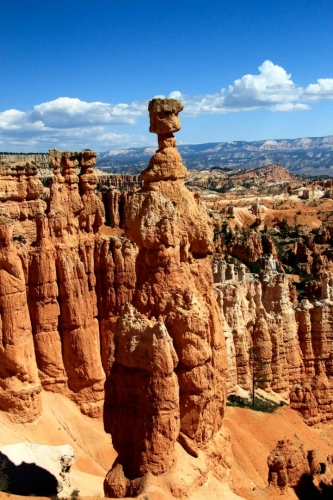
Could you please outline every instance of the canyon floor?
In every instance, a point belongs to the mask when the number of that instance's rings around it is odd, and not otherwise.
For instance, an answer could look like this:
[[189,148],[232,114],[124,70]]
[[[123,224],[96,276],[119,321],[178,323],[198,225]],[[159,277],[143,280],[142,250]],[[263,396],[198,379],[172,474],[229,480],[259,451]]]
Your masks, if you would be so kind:
[[[244,498],[250,500],[276,498],[276,492],[272,492],[268,486],[268,474],[267,457],[279,439],[290,439],[297,443],[303,443],[306,449],[317,449],[319,460],[324,461],[326,456],[331,452],[333,445],[333,424],[327,424],[315,427],[307,427],[299,413],[285,406],[270,414],[239,408],[227,407],[223,426],[230,436],[232,453],[230,485],[217,481],[212,475],[205,484],[190,495],[190,500],[209,499],[231,499]],[[72,470],[72,486],[80,491],[80,497],[91,498],[103,498],[103,480],[117,454],[112,447],[110,435],[104,432],[102,421],[84,416],[75,404],[62,395],[42,392],[44,413],[36,422],[27,424],[13,423],[4,413],[0,412],[0,445],[19,443],[23,442],[52,445],[70,444],[76,452],[77,460]],[[168,499],[168,495],[152,484],[148,496],[149,500]],[[26,498],[0,492],[0,500]],[[289,499],[297,499],[297,496],[291,488],[282,498]],[[182,452],[181,446],[177,443],[178,453]],[[182,475],[186,474],[186,468],[182,467]],[[146,492],[141,499],[147,498]]]

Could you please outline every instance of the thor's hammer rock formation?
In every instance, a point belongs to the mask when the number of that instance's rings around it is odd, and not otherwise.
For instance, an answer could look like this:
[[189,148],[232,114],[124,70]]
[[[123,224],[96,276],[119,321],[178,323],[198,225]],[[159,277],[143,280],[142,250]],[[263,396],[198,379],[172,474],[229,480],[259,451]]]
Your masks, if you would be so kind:
[[183,181],[187,171],[176,148],[176,140],[172,133],[180,129],[179,113],[184,106],[176,99],[155,99],[149,102],[150,131],[158,134],[159,148],[142,174],[144,185],[141,190],[129,196],[126,206],[125,236],[139,248],[136,263],[136,284],[131,306],[123,308],[116,327],[113,343],[113,363],[106,384],[106,395],[104,411],[105,427],[114,437],[114,445],[119,457],[107,476],[104,484],[106,496],[117,497],[137,494],[137,477],[148,473],[161,474],[171,466],[174,459],[174,445],[180,431],[183,439],[193,443],[193,447],[203,447],[221,427],[224,412],[226,367],[224,336],[218,307],[213,294],[213,278],[208,255],[212,253],[212,231],[206,211],[199,196],[191,194],[185,187]]

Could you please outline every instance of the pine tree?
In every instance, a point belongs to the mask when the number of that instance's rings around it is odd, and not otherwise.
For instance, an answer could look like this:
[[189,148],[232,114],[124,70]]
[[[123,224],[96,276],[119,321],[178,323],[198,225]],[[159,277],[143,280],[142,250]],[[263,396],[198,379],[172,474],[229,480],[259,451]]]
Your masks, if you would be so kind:
[[268,380],[267,375],[264,373],[265,369],[270,363],[269,361],[263,361],[262,357],[257,347],[253,346],[248,351],[251,370],[252,382],[252,407],[255,403],[255,388],[259,386],[262,382],[267,382]]

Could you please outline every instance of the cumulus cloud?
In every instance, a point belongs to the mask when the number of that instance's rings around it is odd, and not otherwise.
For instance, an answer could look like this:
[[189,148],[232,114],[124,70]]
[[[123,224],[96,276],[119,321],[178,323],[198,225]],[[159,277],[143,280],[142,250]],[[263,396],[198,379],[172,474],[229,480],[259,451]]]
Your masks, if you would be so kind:
[[14,109],[6,110],[0,113],[0,143],[8,144],[9,148],[20,147],[27,149],[44,149],[50,147],[85,147],[95,145],[100,147],[103,142],[107,145],[129,147],[134,145],[141,146],[150,142],[147,137],[115,133],[108,129],[113,125],[134,125],[140,117],[146,113],[147,106],[145,102],[139,102],[112,104],[100,102],[86,102],[76,98],[61,97],[51,101],[35,105],[31,111],[24,112]]
[[133,102],[129,104],[120,103],[115,105],[101,102],[94,102],[88,103],[76,98],[61,97],[52,101],[40,104],[35,106],[29,117],[32,122],[41,121],[47,126],[59,128],[107,124],[122,124],[131,125],[135,124],[136,119],[141,116],[146,109],[144,103]]
[[294,83],[291,79],[291,74],[287,74],[284,68],[274,64],[271,61],[267,60],[258,68],[260,73],[256,75],[247,74],[240,79],[235,80],[234,84],[229,86],[225,92],[223,89],[224,97],[224,105],[228,108],[242,108],[264,106],[275,104],[284,104],[292,102],[300,97],[301,90]]
[[170,96],[178,94],[185,105],[184,113],[194,116],[201,114],[224,114],[232,112],[250,111],[264,107],[272,111],[293,111],[309,109],[309,106],[298,102],[302,95],[303,89],[295,84],[284,68],[266,60],[258,69],[260,73],[255,75],[249,74],[245,75],[226,88],[222,88],[220,92],[206,95],[193,97],[181,94],[179,91],[171,93]]
[[318,79],[316,84],[311,84],[307,86],[303,95],[304,99],[310,101],[330,100],[333,99],[333,78],[328,78],[324,79]]
[[[0,142],[10,147],[22,145],[29,149],[40,149],[50,147],[95,147],[100,150],[104,148],[138,146],[152,144],[153,139],[140,135],[133,135],[126,133],[115,133],[111,128],[116,125],[131,126],[137,124],[139,119],[147,116],[147,101],[134,101],[128,104],[124,103],[85,102],[77,98],[61,97],[51,101],[37,104],[31,110],[26,112],[14,109],[0,111]],[[171,92],[169,97],[181,100],[185,105],[183,114],[194,117],[203,114],[220,114],[249,111],[263,108],[273,112],[305,111],[310,109],[309,102],[333,99],[333,78],[318,79],[317,83],[309,84],[305,89],[294,82],[290,74],[282,67],[266,59],[258,69],[258,74],[246,74],[218,92],[193,96],[185,94],[178,90]]]

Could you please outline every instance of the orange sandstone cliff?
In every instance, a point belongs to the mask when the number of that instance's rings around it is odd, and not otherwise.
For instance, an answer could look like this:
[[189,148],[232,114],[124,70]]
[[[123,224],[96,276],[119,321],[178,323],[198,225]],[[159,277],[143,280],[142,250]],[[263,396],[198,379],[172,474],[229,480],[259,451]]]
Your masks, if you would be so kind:
[[318,280],[320,295],[311,302],[307,299],[298,301],[287,275],[278,272],[272,255],[263,273],[258,277],[238,271],[227,272],[231,265],[221,260],[215,260],[214,288],[221,312],[226,340],[228,367],[227,385],[229,394],[235,392],[238,386],[249,391],[252,384],[249,349],[254,346],[263,362],[267,363],[263,373],[265,379],[260,386],[267,391],[274,391],[290,402],[291,407],[299,411],[309,425],[333,419],[332,349],[333,345],[332,333],[333,277],[330,271],[324,272]]
[[[49,195],[41,199],[43,187],[37,176],[37,168],[29,164],[5,164],[1,166],[0,185],[1,189],[0,240],[1,261],[0,274],[1,387],[0,408],[22,421],[32,421],[41,413],[41,403],[38,395],[41,389],[63,393],[79,404],[83,412],[91,416],[101,415],[104,401],[104,386],[110,335],[109,322],[118,307],[129,300],[135,279],[133,246],[123,238],[100,235],[99,229],[104,223],[104,205],[95,192],[97,177],[94,172],[96,153],[90,151],[61,153],[55,150],[50,152],[54,172]],[[123,276],[129,268],[130,278]]]

